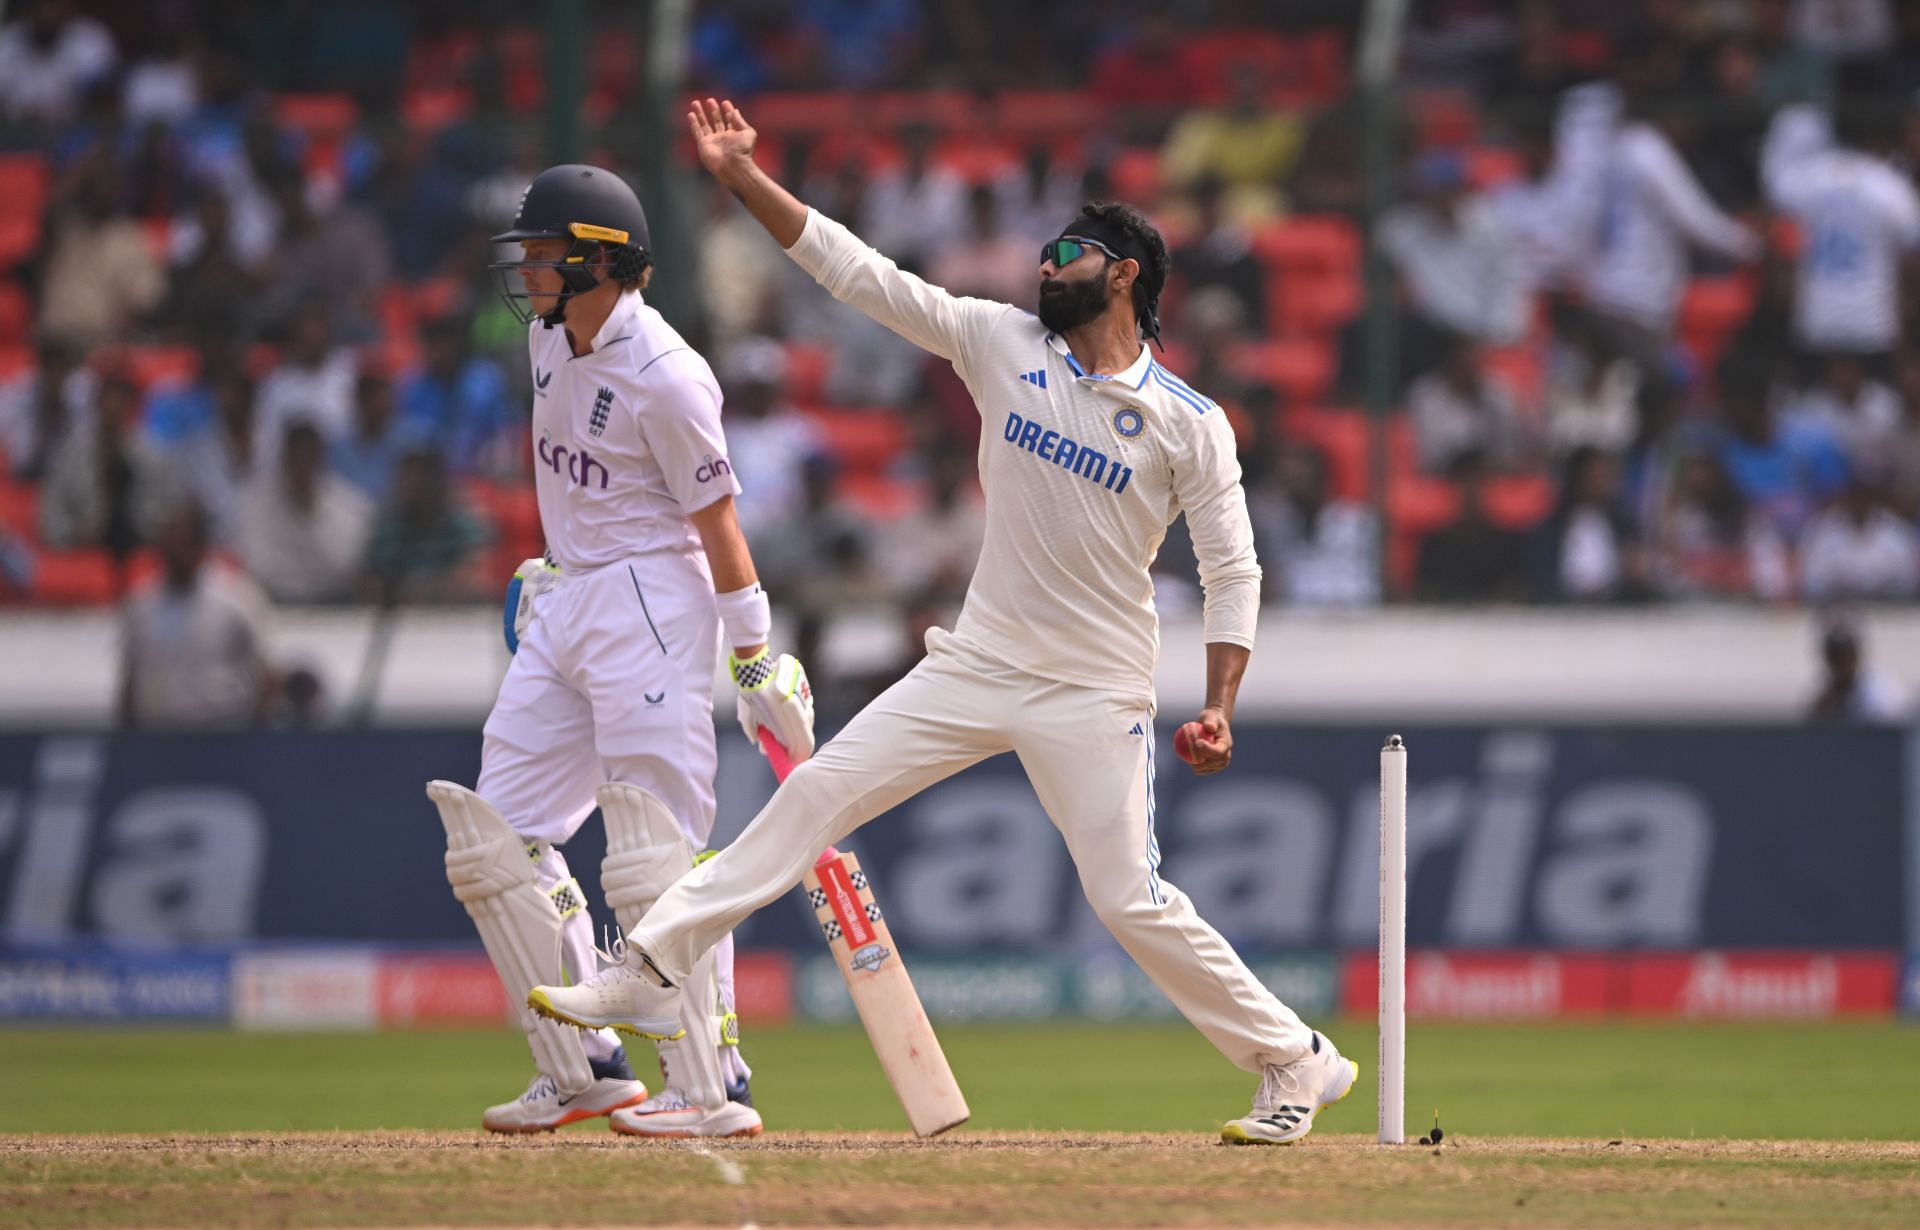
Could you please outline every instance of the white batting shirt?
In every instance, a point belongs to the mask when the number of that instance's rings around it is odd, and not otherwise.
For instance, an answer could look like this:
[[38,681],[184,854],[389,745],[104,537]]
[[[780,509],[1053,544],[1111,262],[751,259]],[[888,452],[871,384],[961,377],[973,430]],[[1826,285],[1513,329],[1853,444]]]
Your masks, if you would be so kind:
[[1903,257],[1920,243],[1920,199],[1911,183],[1883,159],[1833,146],[1824,116],[1816,107],[1802,106],[1781,109],[1770,128],[1763,158],[1764,186],[1773,205],[1794,217],[1803,231],[1794,308],[1795,331],[1801,341],[1814,348],[1864,352],[1890,350],[1899,342],[1899,281]]
[[1650,125],[1627,126],[1616,135],[1605,174],[1599,229],[1599,245],[1587,278],[1588,293],[1596,305],[1661,332],[1669,328],[1689,271],[1688,244],[1699,246],[1742,260],[1757,257],[1760,242],[1750,231],[1721,212],[1702,189],[1670,142]]
[[687,515],[741,490],[728,458],[721,422],[721,393],[708,363],[634,290],[622,295],[585,356],[573,356],[564,328],[535,321],[528,335],[535,390],[532,426],[537,497],[549,551],[565,571],[585,571],[653,552],[688,557],[705,566],[700,540]]
[[1204,639],[1252,648],[1261,582],[1230,424],[1219,407],[1154,361],[1146,347],[1125,371],[1109,376],[1088,375],[1065,344],[1032,314],[998,302],[956,296],[911,275],[816,210],[788,254],[835,296],[921,347],[950,361],[972,394],[984,421],[978,468],[986,497],[985,543],[954,635],[1012,666],[1043,678],[1136,695],[1151,702],[1159,628],[1148,569],[1174,516],[1185,511],[1205,591]]

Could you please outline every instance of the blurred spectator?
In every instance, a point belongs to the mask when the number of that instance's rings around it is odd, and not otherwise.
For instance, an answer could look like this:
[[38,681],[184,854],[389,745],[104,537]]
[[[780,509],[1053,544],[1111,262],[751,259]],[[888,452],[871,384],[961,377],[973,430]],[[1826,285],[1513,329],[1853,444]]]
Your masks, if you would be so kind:
[[1734,355],[1723,363],[1719,382],[1725,431],[1719,443],[1719,460],[1744,499],[1788,540],[1795,540],[1816,506],[1840,490],[1847,478],[1847,459],[1836,441],[1817,426],[1805,423],[1780,424],[1770,402],[1770,383],[1764,361]]
[[275,452],[289,425],[302,420],[312,423],[327,441],[346,435],[351,418],[357,362],[352,349],[335,346],[332,328],[325,307],[311,303],[293,318],[279,363],[261,380],[256,397],[256,427],[269,453]]
[[170,381],[160,384],[150,392],[143,414],[146,434],[157,446],[169,447],[198,433],[213,424],[216,417],[216,387],[225,375],[243,369],[243,357],[229,336],[208,333],[197,347],[193,375],[185,381]]
[[1769,521],[1754,514],[1714,454],[1694,453],[1684,459],[1654,545],[1654,567],[1660,591],[1668,598],[1762,599],[1779,600],[1792,595],[1792,562],[1787,543]]
[[1648,118],[1621,128],[1608,151],[1599,241],[1586,272],[1586,291],[1607,348],[1636,362],[1651,396],[1658,400],[1670,395],[1665,356],[1675,312],[1689,273],[1688,246],[1697,246],[1736,260],[1754,260],[1760,255],[1760,243],[1751,231],[1723,214],[1703,192],[1678,150],[1690,131],[1676,100],[1666,94],[1640,100]]
[[374,506],[382,505],[389,496],[397,466],[405,451],[407,442],[394,422],[394,396],[391,384],[384,376],[368,373],[360,376],[357,383],[352,430],[332,443],[331,454],[332,468]]
[[1822,633],[1821,653],[1824,676],[1807,718],[1816,723],[1864,725],[1904,723],[1911,710],[1911,700],[1905,688],[1888,674],[1864,666],[1860,632],[1847,621],[1831,620]]
[[1885,384],[1868,378],[1866,365],[1859,357],[1838,354],[1828,361],[1824,378],[1807,389],[1794,405],[1791,418],[1837,441],[1854,467],[1883,465],[1886,453],[1904,418],[1901,396]]
[[1551,455],[1559,460],[1578,447],[1592,447],[1615,455],[1623,453],[1634,440],[1638,427],[1637,405],[1641,373],[1632,362],[1606,352],[1588,315],[1576,311],[1563,313],[1556,323],[1556,344],[1551,353],[1546,385],[1547,443]]
[[928,455],[928,500],[925,506],[892,520],[883,528],[880,555],[886,583],[896,593],[923,593],[935,600],[956,602],[963,598],[983,545],[985,532],[984,503],[975,480],[975,463],[970,453],[950,447],[936,447]]
[[37,341],[35,366],[0,387],[0,451],[5,453],[12,477],[32,483],[45,477],[57,446],[66,435],[83,429],[90,422],[98,380],[92,370],[80,364],[80,352],[58,339],[44,335]]
[[1529,597],[1530,586],[1526,541],[1522,534],[1496,526],[1487,517],[1484,500],[1485,470],[1473,457],[1464,457],[1452,469],[1460,495],[1460,513],[1453,523],[1428,535],[1419,546],[1415,594],[1421,601],[1441,603],[1519,602]]
[[800,513],[804,506],[803,473],[807,459],[826,450],[826,442],[810,420],[783,396],[788,363],[781,344],[760,336],[737,341],[726,353],[721,369],[724,394],[724,428],[731,462],[743,488],[736,502],[740,524],[751,542]]
[[1463,158],[1454,151],[1432,151],[1416,162],[1411,180],[1415,198],[1389,210],[1381,220],[1377,241],[1404,281],[1409,310],[1402,331],[1403,372],[1416,376],[1437,366],[1451,338],[1462,337],[1486,344],[1516,341],[1526,329],[1531,306],[1519,238],[1509,230],[1500,213],[1482,198],[1468,196]]
[[957,295],[979,297],[1026,307],[1037,304],[1039,261],[1035,247],[1002,226],[995,189],[984,183],[971,189],[967,197],[967,221],[954,242],[930,263],[928,280]]
[[934,160],[935,131],[923,125],[911,125],[901,133],[903,161],[874,175],[858,210],[848,201],[841,207],[847,211],[835,219],[857,229],[873,247],[898,261],[910,261],[923,266],[960,240],[967,217],[967,186],[957,173]]
[[116,65],[117,55],[111,34],[96,20],[75,14],[69,0],[29,0],[21,16],[0,30],[0,108],[11,122],[34,122],[51,127],[72,119],[89,89],[105,82]]
[[193,214],[173,227],[171,265],[166,301],[159,315],[163,327],[176,335],[251,336],[256,324],[254,298],[262,286],[251,259],[245,255],[231,224],[231,208],[227,198],[215,189],[202,189]]
[[1887,508],[1879,482],[1866,474],[1856,474],[1837,503],[1813,519],[1801,544],[1803,593],[1809,601],[1877,599],[1911,599],[1920,587],[1920,530]]
[[326,470],[326,449],[318,430],[309,422],[295,422],[286,428],[276,463],[260,467],[242,502],[238,537],[241,559],[274,601],[285,603],[317,603],[343,600],[350,596],[365,553],[372,514],[371,506],[352,486]]
[[1645,592],[1646,565],[1636,529],[1625,511],[1618,464],[1613,458],[1591,447],[1572,451],[1563,464],[1559,504],[1541,528],[1548,591],[1559,600],[1573,602],[1604,602],[1639,596]]
[[1305,125],[1298,115],[1269,104],[1265,97],[1267,84],[1260,69],[1243,63],[1231,69],[1228,100],[1223,106],[1194,108],[1182,112],[1169,131],[1161,151],[1162,178],[1171,187],[1185,191],[1204,178],[1216,178],[1227,187],[1227,207],[1236,217],[1249,221],[1277,214],[1285,203],[1279,189],[1294,169],[1304,143]]
[[1287,605],[1301,607],[1352,607],[1376,605],[1380,601],[1379,566],[1379,519],[1371,506],[1334,497],[1328,490],[1328,461],[1323,449],[1305,442],[1286,442],[1269,446],[1273,459],[1271,479],[1256,479],[1248,484],[1248,504],[1269,594]]
[[155,124],[171,127],[188,120],[200,106],[199,69],[196,42],[197,32],[183,24],[160,22],[146,32],[142,54],[127,70],[122,86],[122,109],[129,124],[139,127]]
[[1523,112],[1516,117],[1515,152],[1523,166],[1521,175],[1489,188],[1482,197],[1515,241],[1521,280],[1528,289],[1577,290],[1579,274],[1587,267],[1595,235],[1607,155],[1621,105],[1619,90],[1610,83],[1592,82],[1564,91],[1552,121]]
[[487,538],[487,531],[455,498],[438,455],[425,449],[409,452],[400,463],[390,498],[376,523],[366,557],[366,590],[380,604],[468,602],[480,595],[476,587],[463,573],[463,567]]
[[871,87],[899,80],[919,60],[923,36],[922,7],[913,0],[802,0],[796,11],[797,32],[812,46],[808,60],[817,66],[825,81],[843,88]]
[[1834,59],[1879,56],[1891,48],[1895,36],[1890,0],[1794,0],[1792,16],[1794,34],[1799,41],[1813,51]]
[[1195,184],[1192,195],[1196,213],[1194,232],[1179,248],[1174,258],[1174,271],[1191,291],[1219,287],[1232,294],[1240,305],[1242,321],[1257,334],[1265,332],[1267,273],[1253,253],[1252,237],[1245,227],[1229,219],[1223,211],[1223,186],[1217,178],[1205,177]]
[[1813,100],[1825,97],[1829,89],[1830,67],[1828,58],[1797,38],[1791,22],[1792,0],[1748,0],[1748,29],[1754,49],[1760,60],[1760,84],[1763,101],[1775,105]]
[[145,439],[138,426],[139,389],[122,375],[110,375],[101,381],[91,422],[71,430],[57,446],[40,498],[41,536],[46,545],[59,549],[103,547],[122,562],[137,548],[151,540],[175,495],[175,480],[165,459]]
[[1763,164],[1767,195],[1774,206],[1798,222],[1802,239],[1792,320],[1797,341],[1814,350],[1876,355],[1892,350],[1899,340],[1902,266],[1920,243],[1920,200],[1910,179],[1892,166],[1889,157],[1897,132],[1876,106],[1866,112],[1842,110],[1842,144],[1832,144],[1824,114],[1811,107],[1785,108],[1777,114],[1768,135]]
[[1528,451],[1512,399],[1503,386],[1485,376],[1476,363],[1473,345],[1463,340],[1454,342],[1441,367],[1414,381],[1407,399],[1418,465],[1423,474],[1445,473],[1469,455],[1500,471],[1517,468],[1526,461]]
[[161,300],[166,290],[165,274],[140,223],[126,213],[121,203],[122,180],[114,165],[102,156],[93,156],[76,169],[71,180],[50,205],[47,229],[49,238],[42,272],[39,327],[46,335],[78,347],[125,338]]
[[1886,448],[1885,461],[1890,497],[1895,508],[1909,519],[1920,518],[1920,351],[1901,355],[1896,370],[1902,413],[1901,423]]
[[241,506],[252,478],[257,438],[254,424],[253,385],[241,367],[229,366],[202,379],[209,389],[209,413],[191,432],[175,436],[166,447],[183,488],[193,493],[205,511],[212,542],[229,547],[239,542]]
[[1806,720],[1847,725],[1900,725],[1912,711],[1912,700],[1896,678],[1863,665],[1859,629],[1844,620],[1832,620],[1820,635],[1820,663],[1826,672],[1820,681],[1820,692],[1814,699]]
[[464,320],[450,315],[429,321],[422,328],[423,362],[401,381],[398,392],[399,430],[410,441],[434,448],[451,472],[459,475],[520,473],[518,448],[524,417],[513,404],[503,369],[493,359],[471,353]]
[[713,341],[722,348],[733,340],[748,335],[787,275],[790,262],[729,191],[715,183],[709,201],[708,221],[699,238],[700,288]]
[[233,728],[256,725],[273,693],[274,677],[264,652],[269,604],[247,577],[207,561],[208,537],[205,513],[190,499],[174,507],[164,520],[157,543],[163,570],[156,582],[139,590],[125,603],[122,677],[119,692],[119,720],[124,727],[147,729]]
[[1180,310],[1179,338],[1192,350],[1190,377],[1195,387],[1206,389],[1213,399],[1231,408],[1239,408],[1251,398],[1261,397],[1256,382],[1249,379],[1240,360],[1245,342],[1250,341],[1239,300],[1226,287],[1216,286],[1197,290],[1186,299]]
[[1055,160],[1045,142],[1032,142],[1020,164],[1008,168],[993,182],[1005,228],[1037,251],[1040,244],[1057,236],[1063,226],[1076,216],[1083,201],[1080,172],[1068,163]]
[[873,599],[883,593],[883,578],[877,577],[867,522],[836,498],[838,463],[825,454],[809,457],[803,468],[803,505],[798,514],[766,534],[764,552],[756,542],[755,561],[770,591],[788,595],[798,611],[820,617],[842,606]]
[[342,199],[321,214],[310,200],[308,186],[296,171],[279,173],[272,182],[273,202],[279,209],[280,231],[270,286],[261,303],[262,324],[271,329],[284,324],[307,305],[317,302],[327,312],[334,335],[354,344],[374,340],[378,331],[378,296],[392,270],[386,233],[376,216],[360,205]]

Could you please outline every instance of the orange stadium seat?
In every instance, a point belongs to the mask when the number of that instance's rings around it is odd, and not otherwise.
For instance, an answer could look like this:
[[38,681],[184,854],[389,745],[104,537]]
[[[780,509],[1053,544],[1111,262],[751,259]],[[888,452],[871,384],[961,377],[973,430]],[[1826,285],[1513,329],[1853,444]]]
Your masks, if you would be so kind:
[[1096,98],[1087,92],[1062,90],[1008,90],[996,95],[994,115],[997,127],[1003,132],[1023,134],[1078,134],[1098,127],[1102,118],[1102,110]]
[[404,93],[401,100],[401,109],[405,126],[414,134],[430,134],[453,125],[466,117],[472,109],[473,99],[470,91],[457,87],[411,88]]
[[1250,343],[1240,348],[1234,357],[1243,374],[1278,389],[1286,401],[1315,403],[1326,394],[1333,381],[1335,362],[1331,347],[1322,340],[1307,338],[1282,338]]
[[358,120],[359,106],[351,95],[343,92],[323,92],[319,93],[288,93],[277,95],[272,104],[275,122],[281,126],[298,130],[312,140],[337,140],[347,134]]
[[1364,412],[1350,409],[1294,411],[1285,416],[1286,433],[1319,447],[1327,457],[1329,492],[1338,498],[1365,502],[1369,497],[1372,432]]
[[46,159],[40,154],[0,154],[0,218],[38,217],[44,211],[49,185],[49,174]]
[[835,408],[817,406],[808,409],[808,414],[824,437],[831,452],[848,472],[881,472],[907,448],[908,432],[900,415],[886,408]]
[[1303,268],[1290,273],[1271,273],[1266,281],[1266,297],[1270,321],[1281,333],[1322,335],[1336,332],[1360,314],[1364,299],[1364,284],[1356,274],[1321,272]]
[[1491,479],[1484,488],[1484,502],[1489,520],[1503,527],[1514,530],[1528,530],[1540,524],[1552,510],[1555,498],[1554,484],[1543,475],[1516,475]]
[[820,401],[831,366],[832,352],[831,347],[801,343],[787,343],[784,348],[787,362],[786,381],[786,397],[797,402],[815,402]]
[[1748,276],[1736,275],[1694,279],[1683,292],[1676,319],[1676,334],[1681,342],[1704,369],[1712,369],[1730,337],[1751,317],[1756,297],[1754,283]]
[[38,216],[25,217],[0,217],[0,271],[20,264],[32,255],[40,241],[40,221]]
[[115,352],[109,360],[109,365],[116,362],[124,366],[125,373],[144,390],[160,384],[183,383],[192,380],[197,372],[198,356],[194,348],[182,346],[129,346]]
[[879,474],[848,474],[841,477],[837,486],[839,496],[868,517],[880,521],[896,518],[912,511],[919,506],[922,498],[920,486],[916,483]]
[[31,540],[38,538],[39,516],[39,488],[32,484],[14,482],[0,474],[0,525]]
[[113,603],[118,597],[118,579],[113,561],[106,551],[97,549],[41,553],[36,560],[31,598],[36,603],[64,606],[95,606]]
[[849,93],[785,92],[771,92],[757,95],[748,106],[755,128],[773,132],[815,132],[854,127],[859,117],[855,97]]
[[1341,274],[1358,279],[1362,252],[1360,231],[1349,219],[1333,215],[1304,215],[1262,226],[1253,236],[1255,257],[1285,273],[1297,273],[1303,270],[1321,274]]
[[1150,147],[1131,147],[1120,150],[1111,160],[1108,169],[1112,191],[1115,198],[1141,204],[1146,207],[1159,200],[1161,188],[1161,169],[1158,149]]
[[5,381],[32,370],[35,365],[34,355],[30,348],[23,344],[16,345],[0,344],[0,381]]
[[0,348],[27,342],[31,338],[33,319],[33,307],[32,300],[23,287],[12,281],[0,282]]

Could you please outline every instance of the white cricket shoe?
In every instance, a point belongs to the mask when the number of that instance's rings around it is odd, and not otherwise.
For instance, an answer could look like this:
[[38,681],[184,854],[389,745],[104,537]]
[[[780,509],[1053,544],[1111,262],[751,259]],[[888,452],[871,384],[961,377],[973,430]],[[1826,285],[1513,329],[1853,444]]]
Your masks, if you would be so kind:
[[611,1127],[616,1132],[631,1136],[657,1138],[748,1137],[759,1135],[763,1129],[762,1117],[751,1106],[729,1099],[718,1108],[710,1110],[691,1104],[678,1088],[669,1087],[639,1105],[620,1110],[611,1117]]
[[482,1127],[496,1133],[528,1133],[553,1130],[565,1125],[645,1103],[647,1096],[646,1086],[636,1079],[599,1076],[585,1092],[569,1096],[560,1092],[552,1077],[542,1073],[536,1075],[524,1094],[512,1101],[491,1107],[483,1113]]
[[657,1040],[676,1040],[686,1033],[680,1022],[681,989],[661,985],[628,962],[610,965],[575,985],[566,987],[537,986],[529,992],[527,1003],[538,1015],[588,1029],[608,1028]]
[[1288,1144],[1310,1133],[1317,1111],[1346,1097],[1358,1079],[1358,1063],[1341,1055],[1328,1038],[1315,1031],[1312,1052],[1286,1065],[1267,1065],[1249,1115],[1223,1125],[1222,1141],[1239,1144]]

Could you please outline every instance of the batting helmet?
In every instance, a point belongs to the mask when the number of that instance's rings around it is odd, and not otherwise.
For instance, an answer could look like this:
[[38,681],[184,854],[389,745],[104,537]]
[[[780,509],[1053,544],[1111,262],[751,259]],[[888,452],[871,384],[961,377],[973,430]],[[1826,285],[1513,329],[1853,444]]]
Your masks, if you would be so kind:
[[522,197],[511,229],[491,237],[495,243],[542,239],[564,239],[570,243],[560,259],[549,261],[506,261],[489,264],[499,281],[501,295],[518,318],[529,324],[534,317],[527,292],[515,274],[525,268],[554,268],[564,286],[555,307],[541,318],[550,326],[561,322],[569,298],[592,290],[601,280],[589,261],[603,252],[609,259],[604,268],[609,279],[620,282],[638,279],[651,262],[649,232],[644,212],[633,189],[620,177],[605,169],[583,164],[564,164],[544,170],[531,182]]

